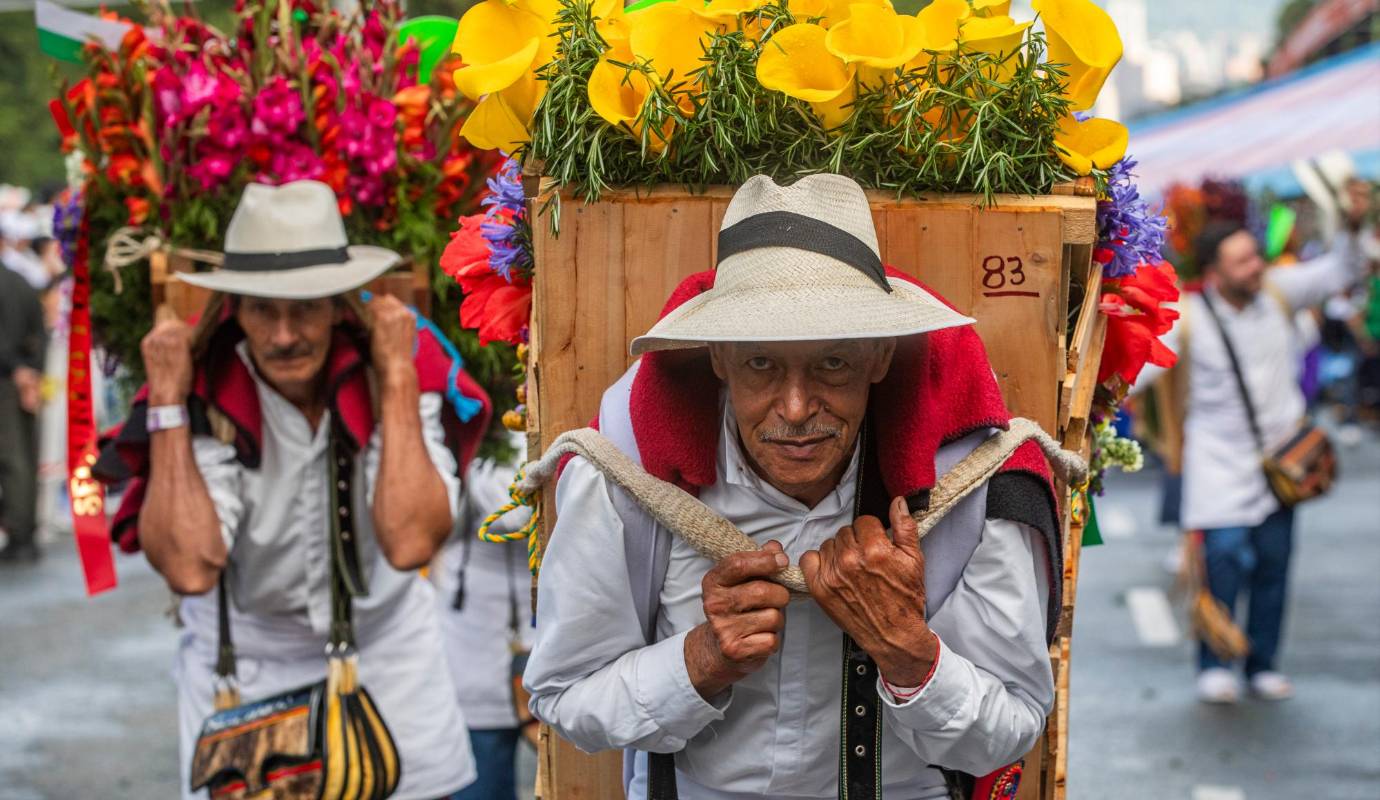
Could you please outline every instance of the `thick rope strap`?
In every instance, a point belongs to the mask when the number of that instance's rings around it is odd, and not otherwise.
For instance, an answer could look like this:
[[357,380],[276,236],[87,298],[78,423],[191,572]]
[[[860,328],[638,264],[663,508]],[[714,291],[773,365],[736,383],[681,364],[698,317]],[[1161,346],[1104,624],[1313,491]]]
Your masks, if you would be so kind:
[[[627,493],[658,523],[693,547],[698,553],[716,562],[735,552],[760,550],[759,545],[693,495],[646,472],[595,429],[585,428],[562,433],[541,458],[523,468],[509,492],[514,501],[489,518],[480,532],[483,539],[488,525],[518,504],[537,506],[542,487],[552,479],[566,454],[580,455]],[[932,491],[930,507],[914,514],[922,538],[966,496],[993,476],[1017,448],[1028,441],[1037,441],[1056,475],[1066,483],[1077,484],[1086,479],[1087,465],[1078,455],[1064,450],[1032,420],[1013,418],[1008,429],[988,438],[949,472],[940,477]],[[772,578],[797,594],[808,594],[801,569],[789,565]],[[535,549],[535,524],[529,524],[529,550]]]

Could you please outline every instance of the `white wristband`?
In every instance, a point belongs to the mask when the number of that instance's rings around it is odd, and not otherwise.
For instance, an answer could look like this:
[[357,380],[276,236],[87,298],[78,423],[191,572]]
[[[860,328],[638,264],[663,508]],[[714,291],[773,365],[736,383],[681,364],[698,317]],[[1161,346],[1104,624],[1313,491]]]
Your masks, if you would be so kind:
[[149,406],[146,413],[146,428],[149,433],[182,427],[188,424],[189,418],[186,407],[181,404],[177,405]]

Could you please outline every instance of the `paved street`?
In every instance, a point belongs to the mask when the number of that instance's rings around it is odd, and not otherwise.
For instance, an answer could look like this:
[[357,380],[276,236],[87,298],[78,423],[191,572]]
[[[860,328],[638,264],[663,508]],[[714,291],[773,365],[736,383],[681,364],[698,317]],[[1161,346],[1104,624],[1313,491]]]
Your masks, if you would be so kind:
[[[1296,679],[1300,697],[1278,706],[1252,702],[1224,709],[1202,707],[1192,699],[1191,651],[1177,607],[1168,615],[1163,593],[1172,581],[1161,565],[1174,540],[1153,525],[1157,475],[1114,476],[1098,510],[1108,543],[1085,554],[1075,630],[1070,781],[1070,800],[1294,800],[1373,800],[1380,795],[1380,469],[1380,443],[1372,436],[1362,447],[1344,452],[1344,478],[1334,495],[1303,511],[1283,665]],[[176,797],[175,703],[168,669],[178,636],[166,615],[169,595],[140,558],[120,558],[120,589],[95,599],[85,599],[70,541],[51,545],[48,558],[37,568],[0,570],[0,800],[107,800]]]

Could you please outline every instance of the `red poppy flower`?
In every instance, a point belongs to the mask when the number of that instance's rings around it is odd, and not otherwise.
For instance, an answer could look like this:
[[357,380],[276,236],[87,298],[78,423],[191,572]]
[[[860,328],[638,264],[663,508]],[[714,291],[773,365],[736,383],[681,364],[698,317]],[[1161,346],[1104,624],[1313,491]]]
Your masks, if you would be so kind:
[[440,267],[458,283],[464,296],[459,312],[461,327],[477,330],[481,346],[497,340],[514,344],[521,343],[530,318],[531,300],[531,285],[529,280],[516,276],[511,283],[493,271],[490,265],[488,242],[482,237],[480,227],[486,217],[483,213],[460,218],[460,229],[455,231],[440,260]]
[[1179,316],[1178,311],[1165,305],[1178,299],[1177,276],[1171,264],[1163,262],[1157,264],[1142,264],[1134,274],[1122,278],[1104,280],[1101,310],[1109,316],[1106,338],[1098,375],[1099,384],[1117,375],[1128,384],[1133,384],[1146,363],[1169,368],[1177,361],[1176,354],[1165,346],[1159,338],[1169,331]]

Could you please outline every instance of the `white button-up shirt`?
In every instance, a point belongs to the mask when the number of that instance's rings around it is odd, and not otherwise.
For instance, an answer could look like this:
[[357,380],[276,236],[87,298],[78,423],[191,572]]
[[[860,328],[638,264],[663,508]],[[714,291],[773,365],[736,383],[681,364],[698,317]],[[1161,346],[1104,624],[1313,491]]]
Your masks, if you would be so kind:
[[[764,666],[709,703],[691,685],[683,653],[685,635],[704,620],[700,583],[711,563],[678,539],[674,540],[656,624],[659,642],[646,646],[632,601],[621,524],[603,475],[579,457],[568,465],[557,490],[558,520],[540,572],[537,639],[525,676],[537,716],[585,751],[630,747],[659,752],[677,752],[679,795],[687,800],[736,800],[749,797],[826,798],[837,797],[843,634],[812,600],[789,605],[780,649]],[[948,797],[936,764],[981,775],[1020,758],[1036,742],[1053,701],[1053,683],[1045,636],[1044,566],[1032,569],[1035,531],[1019,523],[991,519],[957,587],[929,622],[942,641],[939,663],[923,690],[903,704],[878,685],[883,715],[882,768],[886,797],[901,800]],[[771,487],[751,469],[741,451],[731,413],[724,414],[715,483],[700,498],[759,544],[775,538],[794,563],[852,521],[857,455],[836,490],[811,509]],[[630,800],[645,798],[645,756],[637,759]]]
[[[477,540],[476,532],[485,517],[509,501],[508,488],[515,474],[514,467],[485,460],[473,462],[466,476],[466,491],[456,537],[447,545],[432,570],[447,657],[468,726],[475,730],[515,728],[517,724],[512,683],[513,646],[529,649],[534,638],[531,614],[531,582],[526,541],[494,543]],[[529,509],[513,511],[493,526],[494,533],[518,530],[531,518]],[[463,579],[464,599],[462,609],[454,609],[456,593]],[[517,630],[510,625],[515,605]]]
[[[254,378],[263,420],[262,460],[258,469],[248,469],[236,460],[234,448],[208,435],[193,437],[194,456],[219,517],[229,556],[231,627],[241,693],[248,702],[323,679],[326,665],[325,648],[330,621],[329,502],[328,472],[330,413],[312,430],[303,414],[259,377],[242,343],[238,351]],[[461,710],[446,667],[432,586],[415,573],[393,570],[378,548],[370,510],[380,459],[381,433],[376,429],[366,448],[356,456],[353,507],[361,561],[368,579],[369,595],[354,601],[354,614],[361,681],[372,694],[398,746],[403,768],[396,800],[430,800],[454,792],[474,779],[475,771]],[[198,797],[186,791],[191,753],[203,721],[212,712],[217,636],[216,592],[182,599],[181,616],[186,626],[177,662],[183,797]],[[446,447],[440,417],[443,397],[429,392],[419,398],[423,437],[432,461],[445,484],[453,516],[459,506],[460,488],[454,457]]]
[[[1246,409],[1221,335],[1199,294],[1183,299],[1180,322],[1162,339],[1171,350],[1181,352],[1183,331],[1188,329],[1188,391],[1184,429],[1182,527],[1189,530],[1255,526],[1280,507],[1264,477],[1260,454],[1248,423]],[[1267,451],[1287,441],[1305,417],[1306,405],[1298,380],[1304,353],[1293,319],[1293,311],[1318,305],[1357,279],[1363,258],[1353,236],[1340,235],[1327,255],[1299,264],[1269,269],[1266,278],[1267,288],[1239,310],[1211,289],[1206,289],[1234,347],[1250,394]],[[1165,370],[1149,366],[1136,381],[1139,389],[1152,384]]]

